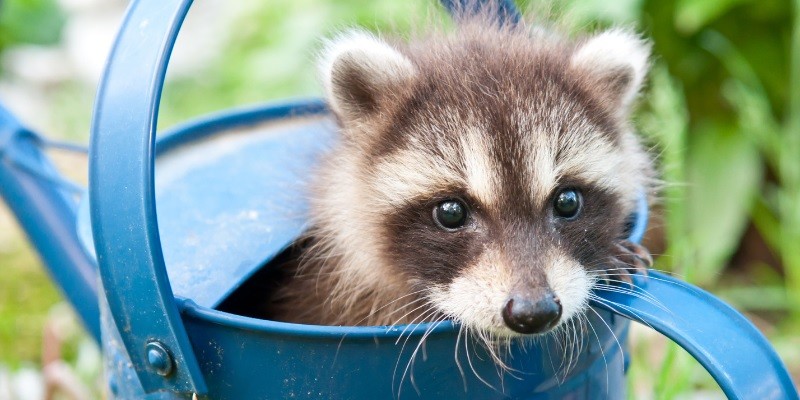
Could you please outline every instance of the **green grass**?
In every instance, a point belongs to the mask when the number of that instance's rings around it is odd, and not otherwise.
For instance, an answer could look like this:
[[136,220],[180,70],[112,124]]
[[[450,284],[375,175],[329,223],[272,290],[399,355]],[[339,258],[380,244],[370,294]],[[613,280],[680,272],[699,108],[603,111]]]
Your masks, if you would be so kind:
[[38,364],[40,360],[40,350],[42,342],[42,328],[48,316],[48,312],[53,306],[62,301],[59,294],[28,245],[19,240],[15,240],[0,249],[0,264],[2,271],[0,278],[0,363],[7,364],[14,368],[26,364]]

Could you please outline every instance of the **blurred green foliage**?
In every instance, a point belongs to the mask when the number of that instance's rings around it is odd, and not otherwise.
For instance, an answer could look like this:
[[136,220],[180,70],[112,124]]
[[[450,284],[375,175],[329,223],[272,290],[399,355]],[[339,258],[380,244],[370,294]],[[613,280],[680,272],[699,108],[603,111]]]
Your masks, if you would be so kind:
[[324,38],[345,27],[358,27],[385,32],[407,32],[419,17],[432,13],[431,1],[369,1],[295,0],[297,1],[247,2],[248,12],[242,13],[235,23],[224,52],[216,61],[202,69],[202,77],[183,77],[168,84],[162,104],[161,125],[168,126],[201,113],[216,111],[228,107],[289,97],[320,95],[321,91],[316,78],[314,57]]
[[60,33],[64,23],[64,16],[54,0],[7,0],[0,2],[0,51],[15,44],[26,44],[49,45],[56,44],[60,37]]
[[17,243],[10,248],[0,250],[0,267],[4,272],[0,281],[0,356],[0,362],[8,364],[12,367],[18,367],[24,362],[38,362],[40,357],[40,348],[42,341],[41,332],[46,320],[49,308],[59,300],[59,295],[46,275],[43,274],[28,245]]

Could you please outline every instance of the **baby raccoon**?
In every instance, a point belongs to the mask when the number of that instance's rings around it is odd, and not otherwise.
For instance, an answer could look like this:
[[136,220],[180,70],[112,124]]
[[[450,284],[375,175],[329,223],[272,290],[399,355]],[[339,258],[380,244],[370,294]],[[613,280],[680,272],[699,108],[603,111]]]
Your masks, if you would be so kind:
[[576,40],[521,24],[513,26],[482,17],[464,21],[450,33],[435,32],[409,42],[391,42],[355,29],[328,42],[320,64],[329,106],[338,120],[341,138],[321,165],[311,187],[311,226],[295,265],[284,266],[293,273],[269,299],[269,318],[297,323],[339,325],[391,325],[451,318],[469,329],[504,337],[545,333],[585,312],[593,285],[602,281],[628,279],[631,270],[642,270],[651,263],[647,250],[626,240],[626,222],[641,195],[652,189],[652,162],[628,123],[631,106],[642,84],[648,66],[649,44],[628,31],[616,29]]

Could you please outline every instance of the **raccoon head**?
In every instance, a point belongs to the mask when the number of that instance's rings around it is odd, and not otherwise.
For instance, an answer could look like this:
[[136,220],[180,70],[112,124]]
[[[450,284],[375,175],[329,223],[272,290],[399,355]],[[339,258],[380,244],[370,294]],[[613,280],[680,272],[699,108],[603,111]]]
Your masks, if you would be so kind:
[[629,110],[646,74],[649,46],[632,33],[616,29],[576,41],[509,27],[463,26],[453,35],[438,35],[407,44],[392,44],[362,31],[349,32],[328,43],[320,66],[327,98],[341,128],[341,142],[325,164],[313,202],[314,222],[329,249],[343,260],[341,266],[349,282],[373,294],[392,287],[393,293],[416,293],[430,304],[432,312],[449,317],[469,327],[507,336],[544,333],[584,311],[594,283],[610,270],[625,232],[626,218],[633,212],[638,197],[651,178],[651,161],[628,125]]

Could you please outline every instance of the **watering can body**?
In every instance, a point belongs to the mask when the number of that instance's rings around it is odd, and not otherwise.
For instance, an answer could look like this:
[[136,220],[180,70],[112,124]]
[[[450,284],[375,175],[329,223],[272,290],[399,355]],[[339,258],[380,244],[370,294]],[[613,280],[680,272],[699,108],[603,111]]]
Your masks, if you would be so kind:
[[[592,328],[572,352],[550,339],[515,343],[504,357],[510,368],[502,371],[482,347],[450,322],[394,327],[321,327],[259,320],[223,311],[225,302],[281,254],[304,229],[303,184],[318,157],[336,140],[335,126],[320,101],[299,101],[216,115],[181,127],[155,140],[158,105],[169,56],[179,29],[191,2],[186,0],[133,1],[117,39],[96,102],[90,163],[90,195],[78,214],[78,234],[66,242],[81,241],[91,256],[71,263],[85,275],[100,274],[101,289],[86,281],[76,291],[98,300],[99,307],[79,307],[88,325],[99,326],[111,398],[454,398],[624,398],[628,320],[643,322],[679,343],[703,364],[730,398],[797,399],[797,392],[784,366],[761,334],[741,315],[709,294],[669,277],[654,272],[648,283],[638,277],[632,294],[600,292],[589,316]],[[3,194],[17,204],[27,196],[7,189],[31,187],[17,178],[23,174],[3,164],[0,177],[9,183]],[[642,199],[631,239],[640,240],[647,220],[646,203]],[[25,137],[25,130],[3,118],[0,139]],[[516,14],[508,1],[498,8],[513,24]],[[63,204],[56,220],[67,221],[74,210]],[[32,231],[42,224],[33,220]],[[74,227],[74,219],[63,226]]]

